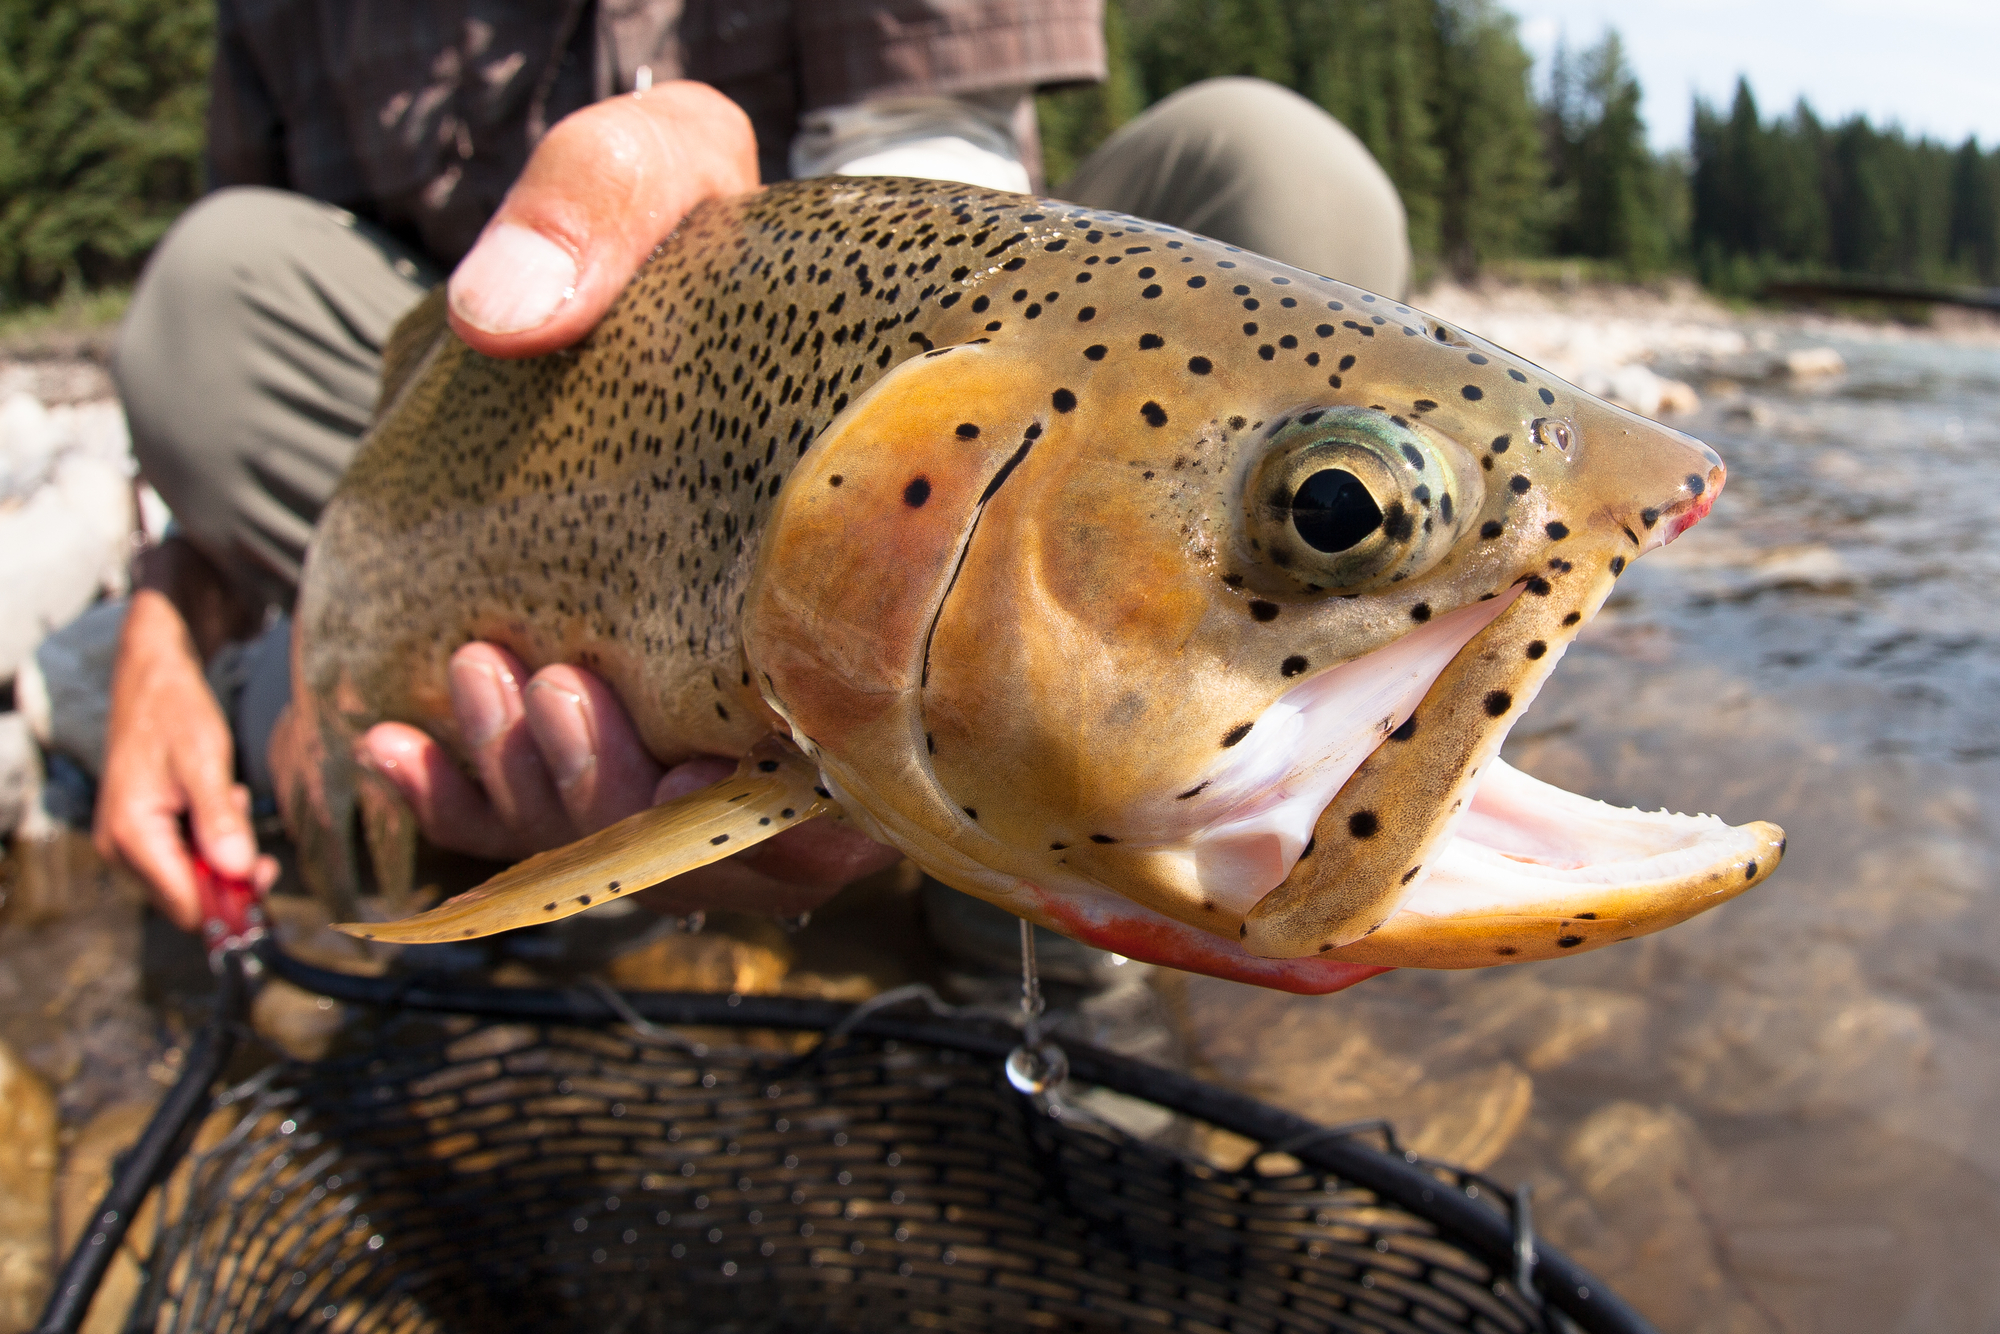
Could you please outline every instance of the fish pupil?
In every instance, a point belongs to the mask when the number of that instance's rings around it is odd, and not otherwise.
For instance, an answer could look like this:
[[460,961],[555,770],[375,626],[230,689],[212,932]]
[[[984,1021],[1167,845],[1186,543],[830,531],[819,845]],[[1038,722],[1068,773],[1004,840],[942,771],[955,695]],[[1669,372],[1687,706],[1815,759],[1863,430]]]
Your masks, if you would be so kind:
[[1353,474],[1339,469],[1324,469],[1311,475],[1300,485],[1291,500],[1292,522],[1301,539],[1320,552],[1341,552],[1350,549],[1382,525],[1383,513],[1368,490]]

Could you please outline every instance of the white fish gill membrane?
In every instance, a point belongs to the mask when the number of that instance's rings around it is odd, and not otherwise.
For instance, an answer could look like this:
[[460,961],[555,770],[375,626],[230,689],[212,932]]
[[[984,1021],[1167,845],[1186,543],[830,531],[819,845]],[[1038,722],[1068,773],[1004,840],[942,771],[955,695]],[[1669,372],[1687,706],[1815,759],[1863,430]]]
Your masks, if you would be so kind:
[[1161,842],[1181,841],[1204,893],[1225,909],[1245,913],[1288,875],[1310,839],[1319,816],[1366,757],[1411,714],[1445,666],[1519,594],[1518,587],[1500,598],[1464,607],[1440,617],[1376,651],[1313,676],[1278,699],[1256,721],[1249,734],[1219,762],[1199,796],[1184,803],[1186,833],[1177,840],[1169,833]]

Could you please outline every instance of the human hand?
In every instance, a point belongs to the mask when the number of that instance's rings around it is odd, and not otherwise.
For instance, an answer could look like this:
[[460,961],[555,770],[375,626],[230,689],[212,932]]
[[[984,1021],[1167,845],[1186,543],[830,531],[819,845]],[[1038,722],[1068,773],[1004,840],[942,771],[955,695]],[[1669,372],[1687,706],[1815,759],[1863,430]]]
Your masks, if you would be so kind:
[[[131,597],[114,672],[104,764],[95,816],[94,843],[106,859],[126,864],[146,881],[156,906],[179,927],[191,931],[200,925],[203,911],[192,853],[196,852],[221,875],[252,881],[260,892],[269,888],[279,873],[274,858],[258,855],[250,824],[248,790],[233,781],[233,749],[229,727],[204,677],[197,648],[179,611],[163,592],[143,587]],[[192,850],[183,834],[183,816],[193,840]]]
[[567,346],[592,329],[647,256],[698,203],[755,189],[760,181],[754,133],[743,111],[712,87],[689,81],[677,81],[593,104],[564,118],[543,138],[496,213],[448,282],[450,322],[455,332],[472,348],[495,357],[529,357]]
[[[647,754],[625,709],[601,679],[574,666],[550,666],[528,677],[520,660],[497,646],[475,642],[457,650],[449,667],[454,712],[478,781],[470,780],[428,734],[403,724],[380,724],[365,734],[356,753],[359,761],[390,780],[410,803],[427,838],[444,847],[498,860],[513,860],[575,840],[647,807],[722,780],[736,769],[735,761],[704,756],[666,767]],[[659,911],[731,908],[793,915],[816,907],[848,882],[893,864],[901,854],[831,820],[817,818],[733,857],[678,877],[644,896]]]

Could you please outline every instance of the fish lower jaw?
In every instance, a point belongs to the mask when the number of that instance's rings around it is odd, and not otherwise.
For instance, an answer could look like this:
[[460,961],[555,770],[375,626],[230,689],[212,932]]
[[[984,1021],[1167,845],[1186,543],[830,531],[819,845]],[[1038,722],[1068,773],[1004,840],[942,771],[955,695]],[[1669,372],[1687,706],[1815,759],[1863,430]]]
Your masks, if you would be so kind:
[[1732,827],[1717,817],[1619,808],[1548,785],[1496,759],[1483,772],[1469,808],[1432,864],[1389,918],[1374,933],[1320,957],[1401,967],[1464,968],[1559,957],[1657,931],[1726,901],[1767,877],[1783,855],[1784,832],[1763,821]]

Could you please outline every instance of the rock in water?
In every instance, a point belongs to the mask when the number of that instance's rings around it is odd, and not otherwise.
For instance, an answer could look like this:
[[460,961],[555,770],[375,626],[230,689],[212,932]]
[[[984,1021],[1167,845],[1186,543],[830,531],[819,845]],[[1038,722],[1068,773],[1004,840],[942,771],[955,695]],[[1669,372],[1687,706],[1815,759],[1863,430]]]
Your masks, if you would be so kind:
[[52,1220],[57,1143],[57,1113],[54,1098],[40,1077],[21,1063],[10,1048],[0,1043],[0,1334],[14,1334],[32,1327],[46,1298],[53,1258]]

